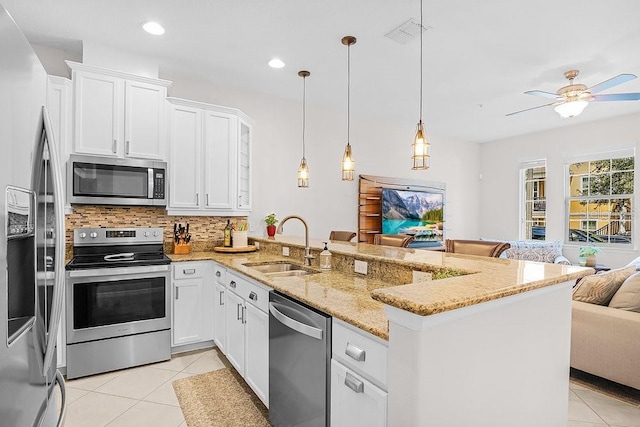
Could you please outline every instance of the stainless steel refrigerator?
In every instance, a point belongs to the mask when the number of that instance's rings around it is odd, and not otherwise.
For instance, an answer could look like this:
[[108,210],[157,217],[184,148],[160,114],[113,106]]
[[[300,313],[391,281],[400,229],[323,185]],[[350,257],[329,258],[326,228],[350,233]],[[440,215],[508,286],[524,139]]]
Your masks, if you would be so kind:
[[62,305],[64,284],[64,224],[62,180],[60,165],[46,108],[46,73],[28,42],[4,7],[0,4],[0,149],[0,318],[0,426],[33,427],[61,425],[64,412],[58,406],[64,407],[64,381],[56,366],[56,341]]

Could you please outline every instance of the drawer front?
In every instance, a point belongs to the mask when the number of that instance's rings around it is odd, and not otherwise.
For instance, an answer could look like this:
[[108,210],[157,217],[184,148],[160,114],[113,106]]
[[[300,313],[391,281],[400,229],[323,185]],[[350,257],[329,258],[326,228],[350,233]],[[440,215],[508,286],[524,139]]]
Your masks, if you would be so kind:
[[269,294],[269,290],[257,285],[250,282],[246,282],[246,286],[243,291],[242,297],[248,302],[252,304],[264,312],[268,313]]
[[214,264],[214,279],[216,283],[222,286],[226,286],[226,269],[218,264]]
[[332,333],[332,350],[334,358],[338,359],[347,366],[386,389],[387,385],[387,358],[388,348],[381,340],[362,331],[356,331],[347,326],[338,319],[334,319]]
[[173,279],[185,279],[198,278],[203,277],[206,271],[206,263],[202,262],[177,262],[172,264],[173,274]]
[[387,393],[335,360],[331,360],[331,427],[353,427],[357,426],[376,427],[387,427],[387,412],[388,400]]

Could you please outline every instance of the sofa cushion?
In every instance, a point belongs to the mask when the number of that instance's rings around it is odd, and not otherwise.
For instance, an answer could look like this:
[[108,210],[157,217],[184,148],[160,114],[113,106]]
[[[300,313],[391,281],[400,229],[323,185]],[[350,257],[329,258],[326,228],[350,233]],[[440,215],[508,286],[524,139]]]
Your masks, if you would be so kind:
[[636,312],[640,312],[640,273],[635,273],[624,281],[609,303],[609,307]]
[[618,290],[626,279],[635,273],[635,267],[623,267],[625,268],[616,269],[590,276],[586,276],[579,281],[573,291],[573,300],[600,305],[608,305],[613,296]]

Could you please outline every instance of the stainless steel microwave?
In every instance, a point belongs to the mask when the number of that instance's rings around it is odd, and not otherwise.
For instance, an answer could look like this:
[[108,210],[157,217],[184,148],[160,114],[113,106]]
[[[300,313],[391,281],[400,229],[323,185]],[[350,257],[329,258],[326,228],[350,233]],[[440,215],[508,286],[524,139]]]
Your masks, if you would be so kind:
[[86,155],[77,155],[71,154],[67,165],[68,179],[67,184],[68,202],[72,204],[93,204],[139,206],[166,206],[167,165],[164,161],[127,158],[115,158]]

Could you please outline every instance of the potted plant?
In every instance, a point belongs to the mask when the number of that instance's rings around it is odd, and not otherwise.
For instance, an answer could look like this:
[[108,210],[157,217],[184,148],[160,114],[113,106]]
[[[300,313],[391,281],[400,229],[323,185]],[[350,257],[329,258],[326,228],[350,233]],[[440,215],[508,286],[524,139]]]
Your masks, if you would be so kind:
[[596,255],[600,250],[600,248],[593,246],[582,246],[579,250],[579,260],[581,265],[583,265],[583,259],[585,266],[594,267],[596,264]]
[[266,216],[264,220],[267,226],[267,233],[269,237],[274,237],[276,232],[276,225],[279,221],[276,216],[276,215],[273,211]]

